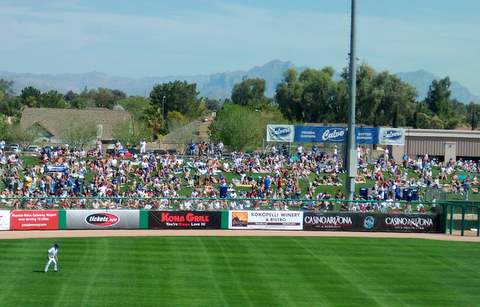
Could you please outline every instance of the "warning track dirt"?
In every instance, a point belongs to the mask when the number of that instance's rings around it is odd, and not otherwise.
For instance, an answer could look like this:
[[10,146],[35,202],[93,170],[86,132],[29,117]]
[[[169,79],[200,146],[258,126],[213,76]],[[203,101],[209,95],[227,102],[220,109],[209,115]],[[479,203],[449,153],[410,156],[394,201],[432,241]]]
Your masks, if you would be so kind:
[[242,230],[58,230],[52,231],[47,230],[43,231],[0,231],[0,239],[15,239],[38,238],[61,238],[90,237],[134,237],[157,236],[215,236],[219,237],[238,236],[253,236],[304,237],[359,237],[382,238],[407,238],[452,241],[475,242],[480,242],[480,238],[469,232],[463,237],[457,235],[449,236],[451,235],[432,233],[393,233],[371,232],[353,232],[307,231],[275,231],[253,230],[244,231]]

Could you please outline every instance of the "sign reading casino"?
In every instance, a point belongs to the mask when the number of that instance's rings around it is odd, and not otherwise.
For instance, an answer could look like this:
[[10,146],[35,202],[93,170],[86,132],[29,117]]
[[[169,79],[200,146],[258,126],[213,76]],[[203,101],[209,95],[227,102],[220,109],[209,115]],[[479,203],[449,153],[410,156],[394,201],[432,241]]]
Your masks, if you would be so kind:
[[400,215],[398,216],[392,215],[384,217],[385,231],[399,231],[406,232],[410,231],[415,232],[432,232],[436,231],[438,222],[438,217],[434,215],[428,215],[424,216],[422,215],[418,216],[410,215]]
[[303,220],[304,230],[321,231],[349,231],[382,232],[436,232],[440,231],[440,215],[434,214],[392,214],[370,213],[319,213],[305,212]]
[[354,216],[351,214],[340,214],[326,213],[322,214],[310,213],[304,213],[304,230],[335,230],[352,231],[354,223]]

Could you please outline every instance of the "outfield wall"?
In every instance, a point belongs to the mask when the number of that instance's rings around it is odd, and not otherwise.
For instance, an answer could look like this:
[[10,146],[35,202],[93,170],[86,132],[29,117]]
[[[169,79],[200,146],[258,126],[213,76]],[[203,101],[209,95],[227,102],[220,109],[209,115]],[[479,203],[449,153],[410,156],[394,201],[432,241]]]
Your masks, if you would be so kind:
[[441,232],[441,214],[392,214],[370,213],[319,213],[305,212],[303,220],[303,229],[311,231],[353,231],[376,232]]
[[442,219],[440,214],[393,214],[371,213],[336,212],[273,211],[255,210],[205,211],[173,211],[121,210],[98,209],[91,210],[0,210],[0,230],[24,230],[91,229],[95,230],[110,229],[216,229],[249,230],[324,231],[390,232],[442,232]]

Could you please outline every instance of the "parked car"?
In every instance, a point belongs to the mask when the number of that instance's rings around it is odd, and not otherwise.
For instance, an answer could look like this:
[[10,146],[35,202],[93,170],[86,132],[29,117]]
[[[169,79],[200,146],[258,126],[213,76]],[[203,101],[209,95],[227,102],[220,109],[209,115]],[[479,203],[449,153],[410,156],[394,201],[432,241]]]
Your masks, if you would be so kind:
[[10,144],[5,147],[5,151],[9,151],[12,152],[17,153],[21,152],[21,149],[19,145],[17,144]]
[[39,146],[33,145],[31,145],[27,147],[22,150],[27,153],[34,153],[39,154],[41,152],[41,148]]

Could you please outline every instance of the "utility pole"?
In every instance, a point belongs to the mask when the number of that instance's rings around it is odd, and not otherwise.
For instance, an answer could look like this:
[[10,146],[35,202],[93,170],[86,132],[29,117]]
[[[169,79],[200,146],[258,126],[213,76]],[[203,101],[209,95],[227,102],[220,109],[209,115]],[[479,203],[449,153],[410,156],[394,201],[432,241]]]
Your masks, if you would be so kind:
[[167,96],[163,95],[162,102],[162,116],[163,124],[165,127],[165,101],[166,97]]
[[355,133],[355,123],[356,101],[356,49],[355,38],[356,26],[355,22],[356,8],[356,0],[351,0],[351,24],[350,47],[349,81],[349,112],[348,116],[347,159],[347,167],[348,179],[347,184],[348,200],[353,200],[355,189],[355,181],[357,170],[357,161]]

